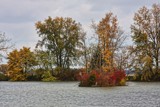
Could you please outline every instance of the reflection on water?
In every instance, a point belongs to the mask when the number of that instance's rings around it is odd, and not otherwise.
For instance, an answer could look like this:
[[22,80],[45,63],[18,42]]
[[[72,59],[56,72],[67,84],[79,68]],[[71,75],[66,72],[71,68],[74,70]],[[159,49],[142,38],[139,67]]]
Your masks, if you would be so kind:
[[78,82],[55,82],[51,83],[45,82],[0,82],[0,107],[82,107],[80,106],[87,107],[139,107],[160,107],[160,82],[151,83],[139,82],[128,82],[127,84],[128,86],[113,87],[101,88],[96,88],[78,87]]

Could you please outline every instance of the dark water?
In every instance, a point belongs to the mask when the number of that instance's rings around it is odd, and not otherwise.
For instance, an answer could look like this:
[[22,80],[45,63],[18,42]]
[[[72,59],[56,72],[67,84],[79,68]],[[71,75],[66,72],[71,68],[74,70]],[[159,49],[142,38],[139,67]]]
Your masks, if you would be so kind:
[[142,83],[131,82],[127,82],[128,86],[115,87],[103,88],[92,88],[78,87],[78,82],[56,82],[52,83],[42,82],[0,82],[0,107],[160,107],[160,82],[156,83],[147,83],[141,82]]

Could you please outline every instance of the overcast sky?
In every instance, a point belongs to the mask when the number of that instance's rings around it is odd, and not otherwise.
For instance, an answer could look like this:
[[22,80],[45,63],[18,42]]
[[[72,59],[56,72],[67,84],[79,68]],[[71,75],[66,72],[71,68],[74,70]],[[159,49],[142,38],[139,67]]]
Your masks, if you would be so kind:
[[103,18],[107,12],[113,12],[115,16],[116,15],[117,15],[119,22],[119,24],[125,32],[125,33],[129,34],[130,32],[130,25],[132,24],[133,20],[134,13],[141,7],[145,5],[146,6],[150,8],[154,3],[160,3],[160,1],[158,0],[0,0],[0,32],[5,32],[7,37],[12,39],[12,42],[14,42],[16,48],[20,48],[23,46],[31,47],[33,49],[39,38],[36,32],[35,25],[36,21],[42,21],[50,16],[53,18],[57,17],[55,16],[71,17],[78,22],[82,24],[85,31],[89,33],[87,35],[88,37],[92,36],[89,30],[90,28],[91,20],[93,20],[97,22],[101,20],[101,18]]

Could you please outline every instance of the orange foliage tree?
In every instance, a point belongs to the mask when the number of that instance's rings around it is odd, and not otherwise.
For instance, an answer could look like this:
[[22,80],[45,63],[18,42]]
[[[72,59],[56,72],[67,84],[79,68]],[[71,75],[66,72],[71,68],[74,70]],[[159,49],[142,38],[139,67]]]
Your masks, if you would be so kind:
[[115,66],[114,60],[114,56],[116,52],[121,46],[123,41],[124,41],[124,37],[122,36],[123,32],[118,25],[118,21],[116,16],[113,15],[113,13],[107,13],[104,19],[103,17],[102,19],[97,26],[97,32],[99,40],[99,47],[101,47],[102,57],[102,59],[104,63],[102,65],[102,69],[105,71],[112,71]]
[[16,49],[9,53],[8,58],[9,62],[8,60],[8,69],[7,74],[10,78],[11,80],[16,81],[22,81],[27,79],[27,72],[28,72],[32,69],[30,68],[36,64],[35,59],[33,52],[30,51],[30,48],[22,47],[24,48],[19,50],[19,51]]
[[136,71],[142,74],[141,79],[142,80],[148,81],[153,80],[159,80],[160,70],[160,63],[159,65],[160,57],[160,5],[158,4],[153,4],[152,8],[150,9],[144,6],[137,11],[134,16],[134,23],[135,24],[131,25],[132,37],[134,44],[134,54],[136,55],[135,60],[134,62],[136,63],[135,67]]

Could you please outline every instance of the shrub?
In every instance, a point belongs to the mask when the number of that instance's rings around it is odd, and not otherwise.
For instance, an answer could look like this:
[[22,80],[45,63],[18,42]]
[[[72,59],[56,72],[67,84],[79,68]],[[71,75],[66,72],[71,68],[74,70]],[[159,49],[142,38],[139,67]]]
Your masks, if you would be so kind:
[[125,72],[121,70],[117,70],[117,68],[114,72],[114,76],[116,77],[116,85],[122,85],[120,83],[122,79],[125,80]]
[[16,68],[14,69],[12,70],[14,71],[7,71],[7,76],[9,77],[10,81],[26,81],[27,77],[27,75],[26,74],[22,72],[22,70]]
[[120,70],[116,70],[116,69],[112,72],[104,72],[96,71],[92,71],[88,73],[84,72],[81,72],[78,77],[78,80],[80,80],[80,85],[78,86],[96,86],[103,87],[110,86],[121,85],[125,85],[126,80],[125,79],[125,72]]
[[80,75],[78,79],[80,80],[80,82],[79,86],[89,86],[89,80],[88,82],[89,76],[89,74],[85,73],[80,73]]
[[42,68],[33,70],[29,73],[28,72],[27,79],[29,81],[41,81],[43,79],[42,76],[46,71],[45,69],[40,69]]
[[138,72],[135,72],[137,73],[133,76],[133,80],[136,81],[142,81],[141,77],[142,79],[142,74]]
[[127,76],[127,81],[134,81],[134,79],[135,81],[134,76]]
[[54,76],[58,77],[56,78],[62,81],[77,81],[77,76],[80,71],[80,69],[65,69],[61,71],[58,71],[60,72],[56,75]]
[[0,81],[7,81],[9,78],[2,73],[0,73]]
[[95,75],[93,74],[94,75],[90,75],[88,80],[89,82],[89,86],[91,86],[95,85],[96,79]]
[[108,86],[112,86],[116,85],[116,78],[114,74],[115,73],[109,72],[101,72],[100,71],[99,76],[97,79],[97,86],[103,87]]
[[58,80],[56,78],[51,75],[50,71],[46,71],[42,76],[43,80],[42,78],[42,81],[47,82],[52,82]]
[[125,79],[121,79],[120,83],[119,84],[120,86],[124,86],[126,84],[126,80]]
[[27,78],[28,81],[40,81],[42,79],[37,75],[28,75]]

